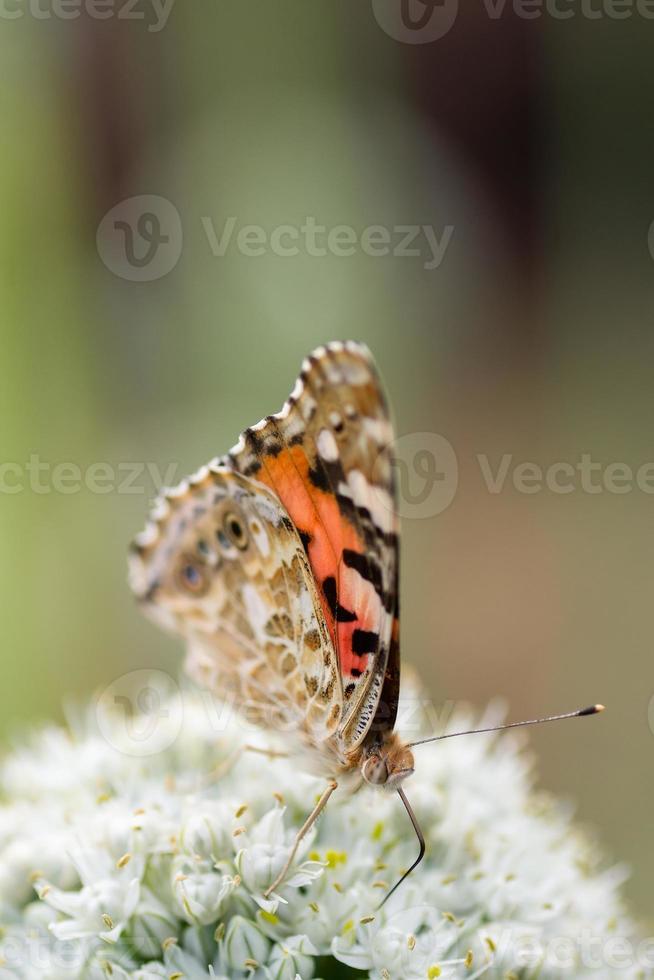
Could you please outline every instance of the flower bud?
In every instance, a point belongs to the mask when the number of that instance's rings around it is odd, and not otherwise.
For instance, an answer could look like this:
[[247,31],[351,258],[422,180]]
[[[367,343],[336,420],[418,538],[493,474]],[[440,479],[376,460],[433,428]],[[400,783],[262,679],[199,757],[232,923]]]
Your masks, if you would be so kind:
[[246,919],[241,916],[235,916],[229,923],[223,943],[225,958],[228,966],[234,970],[243,970],[254,964],[266,963],[271,945],[269,941],[252,921]]
[[270,954],[268,967],[271,980],[295,980],[296,976],[307,977],[313,975],[313,961],[312,956],[318,953],[315,947],[305,935],[293,936],[274,946]]

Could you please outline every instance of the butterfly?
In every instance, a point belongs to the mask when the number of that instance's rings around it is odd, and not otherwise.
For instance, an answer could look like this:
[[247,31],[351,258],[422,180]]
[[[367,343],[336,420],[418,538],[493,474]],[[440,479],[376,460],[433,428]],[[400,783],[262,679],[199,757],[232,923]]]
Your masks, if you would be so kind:
[[292,754],[300,753],[307,767],[325,777],[328,785],[299,832],[285,865],[264,894],[271,896],[287,876],[300,843],[339,785],[352,792],[366,784],[398,791],[419,841],[419,855],[384,900],[422,860],[426,843],[402,787],[414,770],[413,745],[403,742],[395,730],[400,686],[399,610],[399,525],[392,422],[377,370],[369,350],[361,343],[346,341],[322,345],[306,358],[294,388],[281,410],[244,431],[235,447],[157,498],[148,525],[132,544],[130,563],[130,584],[148,616],[183,637],[187,644],[186,670],[196,682],[227,699],[263,728],[282,731]]

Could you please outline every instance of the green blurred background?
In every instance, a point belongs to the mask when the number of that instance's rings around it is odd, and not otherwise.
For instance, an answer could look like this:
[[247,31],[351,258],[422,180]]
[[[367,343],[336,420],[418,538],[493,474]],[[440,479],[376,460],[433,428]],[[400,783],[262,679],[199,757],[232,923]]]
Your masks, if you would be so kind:
[[[650,80],[654,24],[640,16],[557,17],[490,16],[481,1],[460,10],[450,31],[431,43],[405,43],[383,30],[371,2],[175,3],[164,25],[146,0],[133,9],[144,18],[90,15],[65,19],[44,1],[39,8],[17,1],[0,15],[3,120],[0,326],[1,342],[3,681],[0,691],[0,729],[5,740],[34,721],[61,717],[64,699],[87,695],[127,670],[149,665],[176,671],[181,647],[138,616],[126,585],[124,552],[162,478],[178,478],[233,444],[241,428],[282,405],[306,351],[329,338],[365,339],[377,358],[394,405],[399,434],[439,432],[458,455],[459,487],[448,509],[403,522],[403,657],[418,667],[437,702],[505,697],[515,718],[602,700],[610,709],[602,718],[533,731],[543,786],[576,800],[581,820],[598,828],[611,853],[634,867],[629,891],[637,910],[648,916],[654,854],[651,844],[653,679],[654,497],[635,486],[628,492],[518,493],[509,476],[501,493],[487,491],[477,456],[485,453],[495,471],[505,453],[516,463],[578,462],[584,452],[603,465],[654,462],[652,377],[654,264],[647,242],[654,206]],[[424,257],[374,256],[242,254],[233,243],[223,257],[213,255],[205,230],[208,218],[218,235],[230,215],[241,225],[301,225],[309,215],[327,227],[414,224],[454,228],[441,264],[426,270]],[[171,236],[180,258],[168,274],[152,281],[131,282],[106,266],[121,259],[96,232],[106,212],[136,194],[164,197],[179,213],[183,237]],[[83,477],[95,463],[106,464],[103,493],[89,491]],[[126,463],[152,466],[125,487]],[[32,457],[46,466],[36,476],[25,468]]]

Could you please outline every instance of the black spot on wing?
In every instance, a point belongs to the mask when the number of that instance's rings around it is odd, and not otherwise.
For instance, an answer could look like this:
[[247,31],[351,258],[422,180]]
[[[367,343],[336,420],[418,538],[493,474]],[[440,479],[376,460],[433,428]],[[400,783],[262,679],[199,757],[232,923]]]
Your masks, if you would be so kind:
[[263,445],[263,441],[260,435],[251,428],[247,428],[243,434],[244,440],[250,451],[258,455],[262,454]]
[[342,493],[337,493],[336,498],[340,511],[349,521],[354,526],[362,529],[366,546],[373,549],[377,548],[380,541],[395,550],[398,545],[398,538],[396,533],[392,531],[384,531],[376,525],[368,508],[356,505],[350,497]]
[[[283,450],[283,445],[277,435],[277,431],[274,427],[276,421],[269,415],[266,420],[268,426],[262,429],[247,428],[243,433],[243,439],[246,447],[257,462],[256,470],[261,467],[260,458],[266,455],[276,457]],[[232,461],[236,460],[235,454],[230,454]],[[254,459],[248,468],[253,464]]]
[[337,605],[336,584],[334,576],[329,576],[324,581],[322,585],[324,594],[331,612],[335,618]]
[[283,448],[282,442],[277,436],[278,431],[276,421],[273,416],[269,415],[266,419],[270,430],[266,435],[264,442],[264,449],[266,454],[275,457],[279,455]]
[[354,629],[352,635],[352,652],[359,655],[374,653],[377,651],[379,644],[379,634],[374,631],[370,631],[359,629]]
[[379,595],[382,595],[383,590],[381,570],[377,562],[367,555],[351,549],[343,549],[343,560],[346,566],[355,570],[367,581],[371,583]]
[[[366,555],[351,549],[343,549],[343,560],[345,565],[357,571],[363,579],[371,583],[387,612],[392,612],[394,602],[392,594],[385,590],[380,564],[372,555]],[[369,548],[375,546],[369,544]]]
[[161,584],[159,579],[155,579],[150,585],[145,593],[140,597],[140,601],[145,603],[155,601],[156,594],[159,589]]
[[322,466],[318,466],[309,469],[308,474],[312,485],[324,492],[329,492],[331,488],[326,472]]
[[357,620],[357,615],[341,606],[338,602],[335,577],[329,576],[323,581],[322,586],[324,594],[331,612],[336,622],[353,622]]

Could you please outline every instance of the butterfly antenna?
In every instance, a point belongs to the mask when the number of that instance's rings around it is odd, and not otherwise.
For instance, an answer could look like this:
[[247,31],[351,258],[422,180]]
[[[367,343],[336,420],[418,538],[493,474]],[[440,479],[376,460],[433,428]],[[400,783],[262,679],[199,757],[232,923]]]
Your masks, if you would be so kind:
[[[575,711],[541,718],[509,723],[492,727],[445,734],[424,739],[409,743],[409,748],[426,743],[462,735],[487,733],[500,731],[512,728],[598,714],[604,710],[604,705],[596,704]],[[398,787],[397,792],[407,812],[419,843],[419,853],[416,859],[385,896],[378,908],[381,909],[384,905],[405,880],[415,869],[423,859],[426,848],[425,839],[414,813],[402,789]]]
[[[509,723],[497,726],[460,732],[448,733],[424,739],[409,743],[409,747],[413,747],[430,742],[463,735],[487,733],[500,731],[512,728],[539,724],[572,718],[590,716],[604,711],[604,705],[596,704],[575,711],[541,718]],[[405,799],[405,805],[413,821],[415,821]]]
[[401,877],[385,896],[378,908],[381,909],[386,902],[418,865],[424,857],[426,846],[425,839],[418,823],[415,815],[402,789],[398,787],[397,792],[405,807],[410,819],[419,842],[419,853],[416,859],[405,873]]

